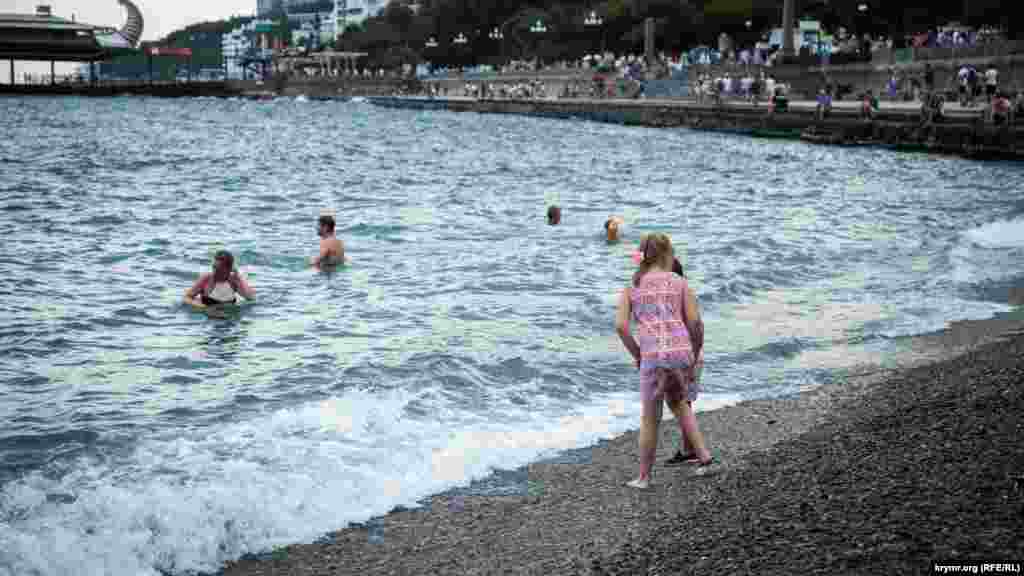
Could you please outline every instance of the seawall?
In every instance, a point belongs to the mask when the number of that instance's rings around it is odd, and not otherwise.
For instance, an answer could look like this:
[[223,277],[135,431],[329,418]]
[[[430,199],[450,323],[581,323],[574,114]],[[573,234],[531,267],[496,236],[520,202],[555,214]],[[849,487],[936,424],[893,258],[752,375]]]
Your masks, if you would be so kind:
[[883,106],[871,120],[859,119],[859,105],[854,102],[839,102],[825,119],[816,118],[813,102],[793,102],[787,112],[772,112],[768,105],[730,104],[721,106],[674,100],[603,100],[581,99],[535,100],[395,97],[373,97],[369,100],[377,106],[394,108],[525,115],[569,120],[573,119],[652,127],[680,127],[765,137],[801,139],[815,142],[842,145],[881,145],[898,149],[925,151],[984,158],[1024,160],[1024,126],[993,126],[984,122],[983,115],[977,110],[949,110],[941,122],[923,125],[918,106]]
[[265,80],[243,80],[176,82],[120,81],[97,83],[19,84],[0,84],[0,95],[15,95],[19,96],[42,95],[105,97],[128,95],[163,97],[269,97],[278,96],[293,97],[303,95],[311,98],[326,99],[342,99],[354,96],[364,96],[390,94],[402,89],[416,89],[416,85],[407,79],[391,77],[331,77],[327,78],[274,76]]
[[160,97],[229,97],[242,95],[242,91],[228,82],[202,82],[180,83],[162,82],[150,83],[145,81],[131,82],[53,84],[0,84],[0,95],[27,96],[68,96],[109,97],[127,95],[134,95]]

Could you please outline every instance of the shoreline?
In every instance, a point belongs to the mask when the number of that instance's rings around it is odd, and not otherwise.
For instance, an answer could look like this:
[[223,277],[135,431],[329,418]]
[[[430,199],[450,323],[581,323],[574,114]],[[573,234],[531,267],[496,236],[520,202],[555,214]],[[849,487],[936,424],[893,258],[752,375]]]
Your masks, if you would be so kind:
[[[989,398],[998,393],[1009,398],[998,418],[1018,427],[1007,429],[997,448],[1018,472],[1024,472],[1024,427],[1005,417],[1024,405],[1024,313],[1018,311],[987,320],[954,323],[942,331],[909,338],[894,367],[866,367],[848,371],[847,377],[794,396],[750,400],[699,414],[700,424],[717,462],[699,477],[691,466],[668,468],[660,465],[674,450],[679,432],[671,420],[663,422],[651,489],[638,491],[623,486],[636,472],[636,430],[508,473],[525,480],[525,491],[509,495],[468,495],[456,490],[426,498],[421,508],[395,510],[386,515],[330,533],[311,544],[296,544],[226,564],[218,575],[391,574],[616,574],[724,571],[741,573],[769,557],[773,562],[758,568],[783,574],[808,571],[780,562],[797,539],[813,554],[819,530],[770,532],[775,521],[793,527],[808,488],[831,473],[824,501],[861,502],[881,480],[899,483],[900,473],[878,478],[858,477],[855,466],[836,473],[843,456],[864,466],[871,456],[847,437],[871,443],[873,430],[887,438],[886,422],[902,437],[923,441],[918,454],[940,454],[950,438],[929,436],[928,414],[960,409],[943,394],[963,394],[963,382],[975,383],[971,398]],[[871,517],[850,528],[835,514],[825,520],[828,545],[855,547],[839,555],[825,553],[815,565],[831,574],[850,565],[849,558],[893,560],[892,550],[900,550],[904,560],[914,549],[898,546],[901,532],[882,543],[889,547],[872,556],[843,534],[862,536],[871,532]],[[984,418],[994,408],[978,403],[963,405],[965,422]],[[1014,476],[994,474],[1000,499],[1015,494]],[[1024,543],[1004,557],[978,561],[1024,562]],[[956,531],[955,538],[976,544],[983,532]],[[957,457],[954,446],[946,462],[952,466],[971,465],[969,457]],[[914,462],[914,450],[882,461],[899,469],[901,458]],[[1017,500],[1006,500],[1005,512],[1024,512],[1018,492]],[[839,455],[829,448],[836,437],[849,450]],[[1010,388],[998,389],[1007,379],[985,379],[992,375],[1010,375]],[[1017,519],[1014,533],[1004,527],[999,534],[1020,534],[1024,520]],[[748,550],[743,543],[749,538],[769,539]],[[903,414],[916,414],[911,426],[900,428]],[[931,566],[918,557],[921,573],[931,573]],[[910,470],[909,477],[922,478],[921,470]],[[961,502],[971,502],[970,493],[961,493]],[[804,475],[804,484],[786,481]]]

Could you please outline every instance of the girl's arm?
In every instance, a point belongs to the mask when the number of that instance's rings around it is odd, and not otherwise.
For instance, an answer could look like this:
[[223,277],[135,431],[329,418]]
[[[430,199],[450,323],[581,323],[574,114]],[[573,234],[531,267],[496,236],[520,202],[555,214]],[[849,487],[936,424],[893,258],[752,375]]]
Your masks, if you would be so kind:
[[200,275],[199,279],[192,286],[184,291],[184,299],[185,303],[198,307],[205,307],[197,297],[204,291],[212,273],[207,273]]
[[616,330],[621,340],[626,348],[632,356],[638,368],[640,364],[641,354],[639,346],[630,331],[629,320],[631,313],[631,306],[628,288],[621,293],[619,300],[616,317]]
[[253,300],[255,296],[255,292],[243,274],[235,270],[232,275],[236,292],[240,293],[246,300]]
[[704,336],[704,327],[696,297],[694,291],[687,285],[684,294],[684,303],[687,325],[687,329],[690,335],[693,348],[694,359],[698,357],[703,346]]

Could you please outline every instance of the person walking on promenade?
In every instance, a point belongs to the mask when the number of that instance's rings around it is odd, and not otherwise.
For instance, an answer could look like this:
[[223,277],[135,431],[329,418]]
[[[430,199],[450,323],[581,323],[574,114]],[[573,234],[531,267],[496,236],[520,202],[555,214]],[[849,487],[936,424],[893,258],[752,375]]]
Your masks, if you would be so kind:
[[[695,453],[702,464],[711,464],[712,458],[706,447],[690,403],[695,400],[699,392],[694,377],[696,343],[702,343],[703,327],[696,301],[685,279],[672,273],[674,257],[671,240],[666,234],[651,234],[644,240],[642,259],[631,286],[624,289],[619,299],[616,320],[617,333],[640,371],[641,425],[639,437],[640,464],[638,477],[626,485],[635,488],[648,488],[657,448],[658,434],[663,401],[668,401],[670,407],[679,404],[681,434],[691,442]],[[630,328],[631,320],[637,325],[637,338],[633,336]]]
[[986,95],[990,103],[996,95],[998,87],[998,70],[994,65],[990,65],[984,74],[985,78],[986,91]]
[[969,100],[968,96],[969,80],[969,70],[968,65],[964,64],[958,71],[957,75],[959,98],[959,100],[961,107],[966,107]]
[[889,99],[892,101],[896,101],[897,97],[898,85],[899,80],[896,72],[894,68],[890,67],[891,74],[887,84],[888,90]]

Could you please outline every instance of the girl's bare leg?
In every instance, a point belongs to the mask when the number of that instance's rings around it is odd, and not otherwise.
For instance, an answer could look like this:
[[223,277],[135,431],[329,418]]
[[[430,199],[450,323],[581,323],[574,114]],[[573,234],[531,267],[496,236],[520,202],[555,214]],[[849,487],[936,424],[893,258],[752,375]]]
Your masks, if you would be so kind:
[[644,480],[649,478],[656,454],[658,439],[658,432],[661,415],[660,398],[658,403],[650,402],[645,402],[642,408],[641,427],[639,436],[640,464],[639,479]]
[[704,438],[698,427],[696,417],[691,405],[687,402],[679,402],[681,414],[680,425],[684,437],[689,441],[693,452],[702,463],[707,463],[711,461],[711,455],[705,445]]

